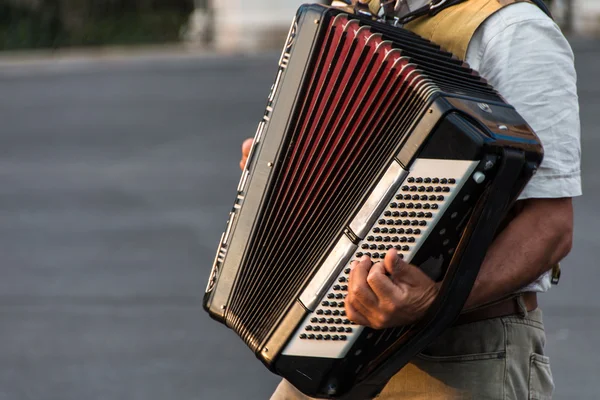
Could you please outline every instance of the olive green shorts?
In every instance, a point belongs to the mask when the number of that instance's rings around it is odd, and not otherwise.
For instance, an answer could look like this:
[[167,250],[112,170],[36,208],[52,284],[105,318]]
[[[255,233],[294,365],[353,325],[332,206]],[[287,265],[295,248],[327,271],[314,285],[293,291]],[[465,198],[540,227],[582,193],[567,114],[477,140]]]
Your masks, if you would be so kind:
[[[377,399],[381,400],[402,399],[422,400],[447,399],[509,399],[520,400],[531,399],[540,400],[551,399],[554,387],[549,360],[544,354],[545,336],[541,310],[537,309],[524,316],[513,316],[496,318],[450,328],[422,353],[396,375],[388,384]],[[287,382],[282,381],[270,400],[306,400],[311,399],[303,395]]]

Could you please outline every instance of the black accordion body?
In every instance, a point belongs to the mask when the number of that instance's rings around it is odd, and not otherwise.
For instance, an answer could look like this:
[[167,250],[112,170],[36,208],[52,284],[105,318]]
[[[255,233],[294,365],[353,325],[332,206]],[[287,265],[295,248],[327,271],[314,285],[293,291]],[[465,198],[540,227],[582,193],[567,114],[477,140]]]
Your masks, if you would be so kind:
[[[366,399],[375,396],[393,375],[455,321],[465,303],[486,252],[504,216],[541,162],[543,153],[539,140],[518,113],[468,65],[426,40],[401,28],[319,5],[301,6],[291,28],[264,114],[238,188],[234,206],[219,245],[203,303],[210,315],[236,332],[264,364],[311,397]],[[344,307],[351,262],[365,254],[378,261],[392,248],[441,284],[440,294],[422,322],[379,331],[356,325],[346,317]]]

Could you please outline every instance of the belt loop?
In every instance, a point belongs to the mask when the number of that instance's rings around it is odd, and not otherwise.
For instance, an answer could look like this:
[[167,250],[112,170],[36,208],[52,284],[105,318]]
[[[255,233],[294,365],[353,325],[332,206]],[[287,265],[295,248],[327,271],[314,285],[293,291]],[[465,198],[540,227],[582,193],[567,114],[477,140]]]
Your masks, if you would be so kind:
[[518,294],[520,295],[516,298],[519,308],[520,309],[522,318],[527,318],[528,316],[528,311],[524,301],[523,294]]

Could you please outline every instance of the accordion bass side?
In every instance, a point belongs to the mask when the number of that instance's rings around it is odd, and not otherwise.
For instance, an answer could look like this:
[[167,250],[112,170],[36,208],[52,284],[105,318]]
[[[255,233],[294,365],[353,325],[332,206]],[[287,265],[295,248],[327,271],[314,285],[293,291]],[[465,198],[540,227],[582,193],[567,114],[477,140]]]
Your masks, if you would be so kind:
[[[280,60],[278,71],[243,174],[226,229],[222,235],[203,301],[208,314],[233,330],[265,365],[311,397],[364,399],[374,397],[398,370],[452,324],[463,308],[487,250],[504,216],[541,162],[544,153],[539,140],[518,113],[468,65],[423,38],[399,28],[323,6],[306,4],[299,9]],[[364,255],[380,261],[391,248],[441,284],[440,294],[423,320],[413,325],[378,331],[352,323],[345,314],[344,304],[352,261]]]

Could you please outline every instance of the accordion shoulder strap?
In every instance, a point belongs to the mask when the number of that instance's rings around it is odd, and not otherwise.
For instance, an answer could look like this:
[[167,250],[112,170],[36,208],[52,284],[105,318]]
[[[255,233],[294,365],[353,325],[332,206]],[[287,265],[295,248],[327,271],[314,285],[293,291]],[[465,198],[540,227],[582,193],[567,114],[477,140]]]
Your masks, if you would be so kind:
[[532,2],[528,0],[468,0],[444,9],[438,13],[432,16],[424,16],[414,20],[404,25],[404,28],[410,30],[419,35],[436,43],[446,50],[454,54],[463,60],[466,58],[468,46],[478,27],[496,12],[505,7],[514,4],[524,2]]

